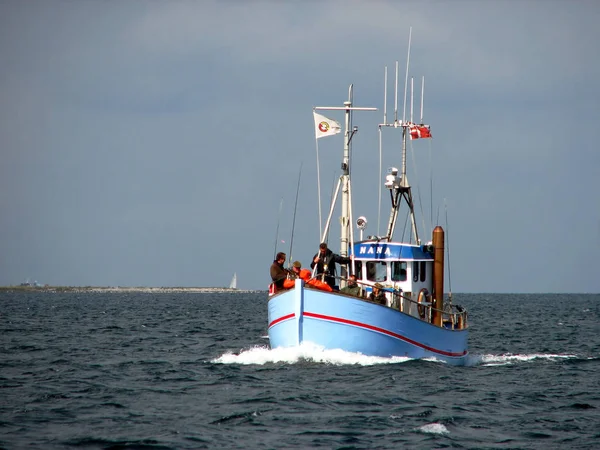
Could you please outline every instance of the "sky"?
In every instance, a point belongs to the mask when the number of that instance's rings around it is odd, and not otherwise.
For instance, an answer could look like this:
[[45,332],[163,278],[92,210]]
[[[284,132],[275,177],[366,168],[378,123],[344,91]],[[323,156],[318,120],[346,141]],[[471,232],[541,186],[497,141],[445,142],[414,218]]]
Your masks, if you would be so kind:
[[[399,117],[402,113],[409,31],[413,33],[409,70],[419,96],[421,77],[425,76],[424,121],[431,125],[433,139],[409,142],[408,166],[422,239],[428,240],[433,224],[445,227],[450,271],[445,291],[493,293],[600,293],[600,120],[600,3],[594,0],[400,1],[174,1],[0,0],[0,285],[14,285],[28,280],[51,285],[88,286],[227,286],[235,271],[240,289],[267,289],[274,251],[284,251],[307,266],[319,243],[316,148],[312,110],[316,106],[342,106],[353,84],[355,106],[377,107],[379,111],[355,113],[353,122],[359,129],[352,142],[353,215],[368,217],[367,234],[382,233],[389,214],[389,198],[384,194],[379,218],[379,123],[383,122],[384,68],[388,66],[388,121],[393,115],[395,62],[400,64]],[[321,194],[324,217],[339,173],[343,143],[342,134],[318,140]],[[400,165],[399,135],[389,128],[383,131],[383,168]],[[335,211],[329,246],[339,252],[339,209]],[[400,212],[396,238],[401,238],[406,210]],[[340,110],[325,115],[343,123]]]

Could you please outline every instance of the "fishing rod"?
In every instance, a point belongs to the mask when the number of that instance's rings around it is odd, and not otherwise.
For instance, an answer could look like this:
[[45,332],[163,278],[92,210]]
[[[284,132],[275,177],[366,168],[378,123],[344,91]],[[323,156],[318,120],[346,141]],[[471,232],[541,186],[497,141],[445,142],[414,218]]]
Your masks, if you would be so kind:
[[297,207],[299,192],[300,182],[301,178],[302,166],[303,163],[301,162],[299,171],[297,187],[294,210],[293,219],[292,229],[290,241],[290,248],[289,252],[290,256],[288,262],[288,267],[290,267],[292,263],[292,253],[294,233]]
[[277,223],[275,240],[274,247],[274,253],[273,260],[275,260],[277,252],[277,248],[279,237],[279,228],[281,215],[283,200],[283,196],[280,201],[279,211],[278,216]]

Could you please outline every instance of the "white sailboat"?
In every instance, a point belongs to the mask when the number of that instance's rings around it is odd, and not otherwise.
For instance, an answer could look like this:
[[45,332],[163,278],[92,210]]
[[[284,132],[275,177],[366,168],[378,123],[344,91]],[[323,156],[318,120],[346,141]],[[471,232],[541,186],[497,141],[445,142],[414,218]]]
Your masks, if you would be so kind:
[[234,273],[230,283],[229,285],[229,289],[237,289],[237,275],[238,274]]

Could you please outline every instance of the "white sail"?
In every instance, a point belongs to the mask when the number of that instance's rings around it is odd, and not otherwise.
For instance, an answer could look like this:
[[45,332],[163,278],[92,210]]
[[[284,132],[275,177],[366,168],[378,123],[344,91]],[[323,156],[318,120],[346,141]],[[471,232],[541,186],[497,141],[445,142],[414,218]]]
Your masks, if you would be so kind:
[[235,272],[231,280],[229,287],[231,289],[237,289],[237,275]]

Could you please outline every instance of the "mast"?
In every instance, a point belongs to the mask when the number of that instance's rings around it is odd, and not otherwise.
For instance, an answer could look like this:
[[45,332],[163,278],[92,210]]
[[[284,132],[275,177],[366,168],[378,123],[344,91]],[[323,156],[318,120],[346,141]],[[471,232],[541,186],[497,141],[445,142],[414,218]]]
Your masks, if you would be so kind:
[[[344,102],[344,106],[347,108],[345,112],[345,130],[344,137],[343,158],[341,166],[342,172],[341,180],[342,186],[342,199],[340,223],[341,223],[340,244],[340,256],[347,256],[348,252],[349,231],[350,215],[350,195],[349,191],[350,175],[349,164],[351,139],[356,131],[350,132],[351,120],[352,95],[353,85],[349,85],[348,101]],[[345,277],[344,272],[341,276]]]
[[[414,241],[415,243],[420,244],[419,240],[417,227],[412,196],[412,192],[410,184],[409,184],[406,172],[406,146],[409,133],[410,133],[409,124],[403,124],[402,158],[402,178],[400,184],[400,191],[407,203],[409,209]],[[393,227],[390,236],[390,241],[393,233]]]
[[392,241],[401,201],[404,199],[408,205],[412,229],[412,236],[416,244],[419,243],[418,231],[417,229],[411,187],[408,181],[406,173],[406,142],[408,138],[408,133],[410,133],[410,123],[405,123],[401,122],[395,125],[402,128],[402,166],[400,176],[398,176],[398,169],[394,167],[390,168],[386,177],[385,186],[390,192],[392,207],[389,220],[387,233],[384,239]]
[[[408,205],[411,222],[413,239],[418,245],[419,241],[411,189],[407,176],[406,164],[407,160],[406,154],[407,144],[412,123],[413,111],[413,94],[412,96],[413,83],[411,78],[410,117],[412,121],[406,122],[406,102],[410,55],[412,28],[410,29],[405,82],[404,104],[402,121],[395,120],[393,124],[381,124],[380,127],[383,126],[397,128],[402,128],[402,154],[400,175],[398,178],[398,169],[394,167],[390,168],[386,177],[385,185],[390,191],[392,207],[389,220],[387,233],[384,238],[391,242],[394,232],[401,200],[404,199]],[[396,93],[398,86],[398,64],[396,61]]]
[[[353,107],[353,85],[351,84],[348,91],[348,100],[343,103],[344,107],[315,107],[314,110],[343,110],[345,113],[345,130],[344,137],[343,154],[341,167],[342,171],[338,185],[342,189],[340,227],[340,250],[339,254],[342,256],[348,256],[348,250],[349,244],[354,244],[349,241],[350,237],[351,215],[351,191],[350,168],[351,142],[354,135],[358,130],[358,126],[352,126],[352,115],[353,111],[377,111],[376,107]],[[342,265],[342,279],[346,278],[346,269]],[[331,204],[329,223],[335,206]],[[333,200],[335,203],[337,193]],[[323,237],[327,234],[325,230]]]

